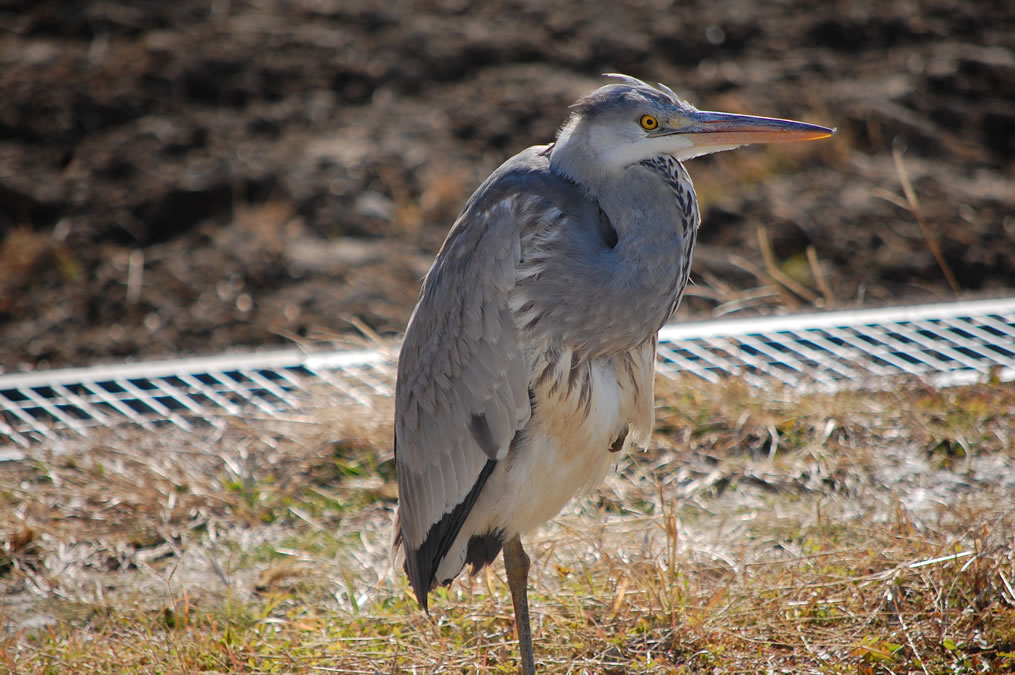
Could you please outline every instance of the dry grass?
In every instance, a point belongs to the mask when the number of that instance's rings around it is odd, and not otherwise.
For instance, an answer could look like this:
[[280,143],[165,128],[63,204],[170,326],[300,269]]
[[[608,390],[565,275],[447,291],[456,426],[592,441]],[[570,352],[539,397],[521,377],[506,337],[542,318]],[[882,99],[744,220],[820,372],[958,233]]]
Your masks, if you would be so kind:
[[[1015,391],[996,382],[938,392],[912,385],[889,393],[814,395],[752,391],[734,380],[718,387],[689,380],[658,382],[658,431],[649,450],[623,457],[601,490],[573,502],[566,512],[529,539],[538,659],[546,672],[711,672],[928,673],[997,672],[1015,667],[1015,482],[1011,436]],[[230,420],[202,435],[148,434],[122,429],[62,448],[41,449],[29,460],[0,464],[0,664],[14,672],[513,672],[517,664],[510,601],[501,566],[435,594],[430,618],[416,611],[402,576],[387,569],[389,522],[394,500],[388,400],[373,410],[336,410],[322,393],[304,416],[282,424],[258,419]]]

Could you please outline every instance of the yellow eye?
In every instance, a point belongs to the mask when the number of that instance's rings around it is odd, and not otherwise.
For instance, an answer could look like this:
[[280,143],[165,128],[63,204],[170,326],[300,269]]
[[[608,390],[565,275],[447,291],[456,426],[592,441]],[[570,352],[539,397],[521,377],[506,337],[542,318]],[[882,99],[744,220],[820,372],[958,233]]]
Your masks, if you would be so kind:
[[658,119],[651,115],[643,115],[640,119],[640,124],[643,129],[651,131],[656,129],[659,124]]

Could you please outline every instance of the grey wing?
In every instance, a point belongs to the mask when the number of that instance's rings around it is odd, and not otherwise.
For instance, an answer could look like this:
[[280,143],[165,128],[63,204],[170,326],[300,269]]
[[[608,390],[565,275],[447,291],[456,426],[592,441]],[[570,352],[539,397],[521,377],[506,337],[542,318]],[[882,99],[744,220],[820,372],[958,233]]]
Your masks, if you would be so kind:
[[527,423],[530,413],[528,390],[529,367],[508,302],[520,256],[520,227],[513,199],[506,199],[487,209],[468,209],[454,226],[426,279],[401,348],[396,389],[395,430],[399,493],[397,535],[405,549],[406,570],[421,606],[426,607],[426,593],[435,585],[434,572],[450,548],[495,462],[505,457],[515,433]]

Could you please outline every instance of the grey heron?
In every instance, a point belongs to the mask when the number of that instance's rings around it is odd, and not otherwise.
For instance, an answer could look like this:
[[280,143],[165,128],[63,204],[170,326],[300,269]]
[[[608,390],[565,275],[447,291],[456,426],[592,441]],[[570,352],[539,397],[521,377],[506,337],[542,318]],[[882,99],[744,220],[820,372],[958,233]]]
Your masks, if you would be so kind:
[[527,596],[529,559],[519,538],[555,516],[574,495],[598,486],[617,452],[649,438],[653,423],[653,382],[657,332],[676,310],[687,283],[700,216],[692,182],[681,162],[693,157],[754,143],[813,140],[830,136],[834,130],[800,122],[697,110],[664,85],[654,87],[629,76],[611,75],[618,80],[576,100],[554,143],[529,147],[505,162],[474,192],[454,224],[425,279],[405,335],[396,372],[395,449],[399,494],[393,553],[404,556],[404,568],[421,608],[427,611],[428,593],[439,584],[448,584],[470,563],[473,573],[492,563],[503,549],[524,674],[535,672]]

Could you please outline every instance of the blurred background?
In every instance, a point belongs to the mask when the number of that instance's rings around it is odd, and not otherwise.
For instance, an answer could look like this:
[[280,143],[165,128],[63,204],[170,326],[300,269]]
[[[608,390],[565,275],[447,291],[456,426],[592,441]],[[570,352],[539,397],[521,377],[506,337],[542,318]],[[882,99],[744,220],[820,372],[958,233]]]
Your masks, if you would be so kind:
[[690,161],[704,218],[691,286],[681,315],[703,317],[890,304],[1010,293],[1015,285],[1015,5],[1006,0],[901,2],[711,1],[556,2],[531,1],[378,3],[371,0],[272,0],[152,3],[105,0],[1,0],[0,5],[0,372],[317,341],[335,342],[402,332],[428,265],[468,194],[503,160],[529,145],[550,142],[575,97],[604,83],[600,73],[616,71],[667,84],[700,108],[798,119],[839,128],[829,141],[743,150]]

